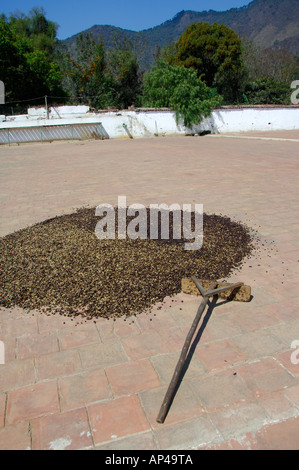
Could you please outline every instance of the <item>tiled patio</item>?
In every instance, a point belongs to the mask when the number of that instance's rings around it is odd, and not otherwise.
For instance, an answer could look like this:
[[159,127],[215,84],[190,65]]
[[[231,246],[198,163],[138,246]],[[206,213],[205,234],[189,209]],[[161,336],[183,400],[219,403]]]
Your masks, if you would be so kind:
[[252,287],[251,303],[220,303],[208,310],[189,356],[189,365],[164,424],[157,424],[156,419],[186,336],[202,299],[182,294],[166,299],[161,309],[156,306],[151,311],[129,319],[87,321],[24,311],[18,309],[0,310],[0,339],[5,345],[5,365],[0,365],[0,450],[47,449],[151,450],[194,449],[299,449],[299,363],[299,354],[290,346],[299,336],[299,131],[227,136],[183,137],[42,144],[0,147],[0,236],[54,216],[69,213],[82,206],[95,206],[104,202],[116,204],[118,195],[127,195],[127,203],[203,203],[205,212],[227,215],[248,225],[258,232],[259,244],[253,257],[246,260],[242,268],[231,275],[229,280],[239,280]]

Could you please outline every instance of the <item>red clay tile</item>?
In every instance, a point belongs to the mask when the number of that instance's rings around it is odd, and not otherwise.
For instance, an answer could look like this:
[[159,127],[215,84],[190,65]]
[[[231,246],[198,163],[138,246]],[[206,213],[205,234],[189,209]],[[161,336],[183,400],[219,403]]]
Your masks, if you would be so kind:
[[213,315],[214,311],[208,321],[203,334],[207,337],[209,341],[213,341],[225,339],[236,335],[240,335],[245,330],[229,315],[220,315],[221,305],[215,309],[216,312],[219,307],[219,315]]
[[36,334],[38,331],[37,321],[36,317],[28,314],[15,319],[13,318],[6,318],[1,321],[1,337],[4,342],[6,337],[12,337],[10,338],[18,337],[24,335]]
[[299,428],[299,417],[293,418],[277,423],[266,426],[262,429],[261,429],[257,435],[258,440],[265,450],[299,450],[298,432]]
[[58,314],[54,315],[49,314],[49,315],[40,313],[37,317],[38,327],[40,333],[48,331],[50,331],[62,329],[72,327],[78,322],[72,318],[63,316]]
[[91,403],[111,398],[112,394],[108,382],[105,372],[101,369],[96,369],[86,372],[82,372],[82,373],[59,379],[58,382],[59,387],[60,405],[62,411],[78,408]]
[[190,328],[188,327],[186,328],[174,326],[175,327],[170,327],[167,329],[163,329],[159,331],[159,335],[161,338],[164,344],[168,349],[168,351],[173,352],[177,352],[181,351],[185,343],[186,338]]
[[271,304],[260,307],[256,307],[249,312],[245,310],[241,312],[237,312],[232,315],[232,317],[237,324],[244,329],[248,331],[254,331],[259,329],[268,327],[281,322],[281,320],[277,314],[277,308],[276,304]]
[[116,320],[113,324],[113,330],[114,334],[118,337],[124,337],[140,333],[139,323],[138,323],[136,318],[133,316],[132,318],[124,319],[116,319]]
[[[295,376],[299,376],[299,363],[297,363],[299,357],[299,353],[297,353],[298,348],[297,346],[297,350],[295,349],[291,349],[278,354],[275,356],[278,361],[289,371]],[[298,340],[298,344],[299,346],[299,342]]]
[[222,442],[221,443],[202,447],[202,446],[197,450],[209,450],[218,451],[249,450],[262,450],[257,441],[254,435],[250,433],[245,433],[247,435],[241,436],[237,439],[229,439]]
[[291,387],[284,391],[284,395],[297,407],[299,407],[299,386],[298,384]]
[[[163,354],[150,358],[151,362],[157,373],[162,385],[168,385],[171,380],[180,357],[181,351],[178,351],[167,354]],[[186,360],[185,368],[186,372],[184,376],[186,379],[191,377],[202,376],[206,374],[206,371],[202,364],[196,355],[193,355],[190,361]]]
[[95,343],[100,342],[100,337],[98,331],[93,323],[89,323],[89,324],[77,326],[77,327],[61,329],[58,334],[59,344],[61,349],[64,350],[79,347],[83,345]]
[[[261,398],[258,401],[263,407],[272,421],[284,420],[292,417],[297,415],[296,404],[292,404],[291,397],[289,400],[287,393],[296,387],[292,387],[288,389],[267,394],[266,394]],[[299,395],[298,398],[299,403]]]
[[36,374],[39,381],[47,379],[53,379],[59,377],[67,376],[82,370],[81,362],[79,354],[77,350],[68,350],[64,351],[60,351],[45,355],[35,359]]
[[30,424],[28,421],[24,421],[11,426],[7,426],[0,430],[0,450],[15,450],[20,451],[27,450],[31,450],[31,445]]
[[181,422],[171,425],[160,426],[156,433],[156,438],[159,444],[160,449],[165,450],[172,450],[197,449],[202,443],[206,444],[213,443],[219,436],[215,427],[211,421],[207,416],[200,416],[200,417]]
[[245,355],[238,351],[236,347],[235,348],[229,340],[223,340],[225,341],[220,341],[203,345],[198,347],[197,348],[195,353],[207,370],[212,371],[210,370],[220,369],[235,365],[236,363],[243,362],[247,359]]
[[[206,412],[199,397],[193,393],[187,381],[183,381],[180,385],[175,395],[165,420],[165,425],[171,425],[182,421],[186,421],[202,415]],[[156,420],[164,399],[169,383],[167,386],[159,387],[153,389],[149,389],[139,393],[140,399],[148,419],[150,422],[153,429],[160,429],[162,424],[158,424]]]
[[110,366],[119,364],[127,362],[128,360],[121,343],[117,338],[107,340],[105,343],[95,343],[91,345],[83,346],[78,349],[81,359],[83,368],[86,369],[96,367],[100,368],[105,368]]
[[152,431],[148,431],[138,434],[132,435],[100,445],[96,447],[96,450],[104,450],[109,451],[126,450],[130,451],[135,450],[139,451],[142,450],[157,450],[157,448],[153,435]]
[[160,335],[155,331],[151,331],[140,334],[122,338],[122,343],[128,357],[132,360],[137,360],[145,358],[159,354],[169,352],[169,348],[165,344],[162,339]]
[[283,302],[279,302],[278,304],[275,304],[277,317],[278,316],[282,321],[289,322],[297,320],[298,320],[298,299],[291,300],[289,299],[284,299]]
[[31,384],[35,383],[34,366],[34,361],[31,359],[25,359],[23,360],[18,360],[12,361],[0,366],[0,391],[6,391],[12,389],[22,387]]
[[63,413],[54,414],[36,419],[32,421],[32,446],[33,450],[78,450],[91,447],[93,445],[86,409],[80,409]]
[[93,436],[95,445],[115,439],[148,430],[150,426],[140,405],[139,399],[136,395],[132,395],[103,403],[91,405],[88,409]]
[[266,393],[277,391],[293,385],[296,383],[295,379],[282,367],[272,358],[265,358],[265,359],[236,367],[236,371],[244,378],[248,386],[257,397],[262,397]]
[[7,412],[7,425],[14,424],[18,422],[31,419],[45,415],[57,412],[59,411],[57,385],[55,381],[51,382],[46,382],[15,390],[8,393]]
[[115,396],[127,395],[129,394],[136,393],[142,390],[149,389],[159,386],[160,382],[154,369],[149,360],[140,360],[142,361],[128,362],[128,363],[112,367],[106,369],[107,376]]
[[0,396],[0,429],[4,427],[5,418],[6,400],[6,395],[5,393],[1,393]]
[[231,338],[231,342],[241,351],[246,355],[249,360],[254,360],[258,358],[263,358],[263,357],[276,355],[284,349],[285,349],[282,342],[279,337],[279,334],[271,334],[270,328],[275,328],[276,324],[275,326],[245,333]]
[[138,315],[137,320],[138,324],[142,331],[148,331],[149,329],[153,329],[160,332],[164,330],[168,330],[172,327],[176,326],[175,320],[173,318],[171,314],[171,307],[167,311],[165,307],[159,311],[153,311],[147,314]]
[[117,323],[112,320],[104,319],[105,318],[101,318],[96,321],[96,326],[98,331],[100,335],[100,337],[103,342],[108,340],[112,340],[116,337],[114,333],[114,324]]
[[24,336],[17,338],[17,355],[19,359],[21,359],[40,356],[44,354],[51,353],[59,350],[57,336],[56,332],[47,332],[42,334],[33,334]]
[[263,406],[254,400],[227,407],[210,414],[209,416],[212,421],[221,434],[224,439],[230,439],[236,436],[241,436],[249,432],[253,432],[257,429],[261,428],[269,418],[268,415]]
[[246,385],[240,375],[235,372],[235,368],[230,370],[220,371],[210,376],[190,379],[189,382],[193,392],[198,398],[209,412],[222,408],[252,400],[253,396],[251,391]]

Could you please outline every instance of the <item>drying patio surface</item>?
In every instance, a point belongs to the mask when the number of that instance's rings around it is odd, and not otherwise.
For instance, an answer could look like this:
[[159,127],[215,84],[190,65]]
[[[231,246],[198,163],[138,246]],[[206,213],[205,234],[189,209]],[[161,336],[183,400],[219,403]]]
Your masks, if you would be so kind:
[[299,302],[299,130],[219,136],[156,138],[152,139],[68,142],[0,147],[0,237],[53,216],[71,213],[79,207],[93,207],[103,203],[117,204],[117,196],[127,196],[127,203],[203,204],[205,213],[226,215],[251,227],[258,235],[257,248],[252,257],[230,276],[229,281],[241,281],[252,287],[252,300],[248,303],[218,301],[215,307],[208,309],[188,359],[189,364],[164,424],[157,424],[156,419],[186,336],[202,298],[180,293],[136,317],[85,321],[81,319],[23,311],[17,308],[0,310],[0,340],[5,344],[5,364],[0,366],[0,450],[47,449],[151,450],[194,449],[299,449]]

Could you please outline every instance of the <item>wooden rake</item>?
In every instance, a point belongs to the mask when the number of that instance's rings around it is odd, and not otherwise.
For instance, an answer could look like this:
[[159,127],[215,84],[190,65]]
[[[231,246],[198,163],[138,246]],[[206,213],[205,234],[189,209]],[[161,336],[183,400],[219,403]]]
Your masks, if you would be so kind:
[[182,279],[182,291],[191,294],[201,295],[203,298],[189,332],[187,336],[176,367],[157,418],[157,422],[163,424],[167,415],[177,389],[180,377],[182,373],[190,346],[200,320],[208,303],[210,297],[218,295],[219,297],[223,297],[228,300],[249,301],[251,297],[251,290],[249,286],[244,286],[244,283],[240,282],[232,284],[207,281],[203,281],[199,282],[193,275],[192,280],[188,279]]

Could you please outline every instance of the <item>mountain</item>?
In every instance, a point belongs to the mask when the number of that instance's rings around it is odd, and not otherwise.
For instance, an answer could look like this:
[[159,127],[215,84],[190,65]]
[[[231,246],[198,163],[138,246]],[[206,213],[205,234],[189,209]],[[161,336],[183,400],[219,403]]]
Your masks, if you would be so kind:
[[[92,34],[95,39],[102,38],[106,47],[112,47],[114,36],[126,37],[135,44],[135,48],[141,67],[147,69],[154,64],[154,55],[156,50],[178,40],[179,37],[192,22],[203,22],[224,24],[232,29],[242,37],[247,37],[261,47],[266,48],[286,49],[299,56],[299,0],[254,0],[246,6],[221,12],[212,10],[200,12],[184,10],[175,15],[175,17],[155,27],[138,32],[123,29],[108,25],[96,25],[82,32]],[[72,49],[79,33],[62,42]]]

